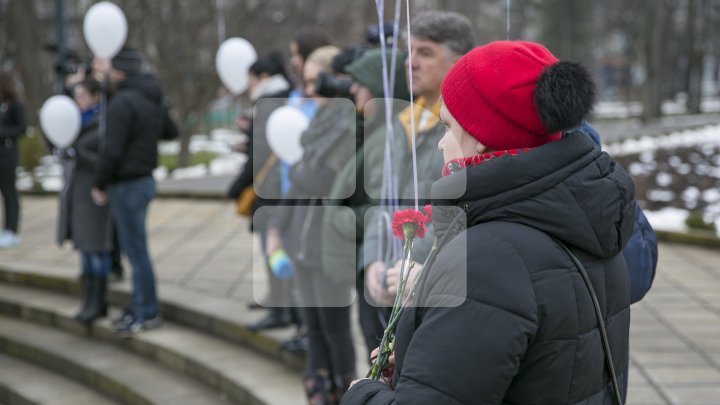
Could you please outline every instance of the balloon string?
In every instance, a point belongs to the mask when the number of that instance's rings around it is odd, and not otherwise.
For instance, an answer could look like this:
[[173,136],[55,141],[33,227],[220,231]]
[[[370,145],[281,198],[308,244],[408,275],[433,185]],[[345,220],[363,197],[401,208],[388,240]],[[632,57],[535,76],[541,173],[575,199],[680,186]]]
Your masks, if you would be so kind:
[[506,24],[507,40],[510,40],[510,16],[511,4],[511,0],[507,0],[507,19]]
[[407,27],[408,65],[408,73],[410,93],[411,117],[411,138],[412,158],[413,178],[414,194],[415,210],[419,210],[418,195],[418,185],[417,164],[416,141],[415,143],[416,136],[414,96],[412,91],[413,85],[413,80],[412,75],[413,71],[412,64],[412,45],[411,30],[410,7],[410,0],[406,0],[407,16]]

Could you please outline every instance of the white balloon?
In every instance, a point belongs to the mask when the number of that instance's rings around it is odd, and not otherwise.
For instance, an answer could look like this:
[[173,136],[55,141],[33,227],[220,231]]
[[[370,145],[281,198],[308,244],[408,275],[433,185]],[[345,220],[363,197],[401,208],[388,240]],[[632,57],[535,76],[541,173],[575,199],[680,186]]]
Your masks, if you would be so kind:
[[81,128],[81,113],[75,102],[67,96],[61,95],[57,95],[49,98],[43,105],[40,112],[40,123],[43,131],[51,142],[58,148],[66,148],[73,144],[79,133]]
[[300,141],[301,135],[308,127],[310,122],[306,115],[296,107],[288,106],[283,106],[274,111],[268,119],[266,130],[267,139],[271,149],[279,159],[289,164],[297,163],[302,157],[303,151]]
[[92,6],[85,15],[83,25],[83,31],[85,40],[94,55],[100,58],[107,59],[113,58],[120,50],[125,42],[127,35],[127,21],[123,12],[117,5],[109,2],[101,2]]
[[216,67],[219,76],[225,86],[234,94],[240,94],[247,90],[248,86],[248,71],[250,67],[257,59],[257,54],[252,44],[245,39],[236,37],[225,40],[220,46],[216,55]]

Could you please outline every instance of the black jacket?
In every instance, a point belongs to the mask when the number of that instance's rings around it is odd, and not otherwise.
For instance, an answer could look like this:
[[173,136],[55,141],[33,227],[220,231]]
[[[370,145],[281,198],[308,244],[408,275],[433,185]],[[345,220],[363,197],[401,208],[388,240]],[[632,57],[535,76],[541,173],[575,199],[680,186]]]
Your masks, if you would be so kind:
[[[615,370],[620,377],[626,365],[628,352],[629,314],[628,272],[621,252],[633,230],[633,186],[630,176],[607,155],[595,149],[589,136],[573,133],[556,142],[513,156],[502,156],[437,181],[433,187],[433,224],[439,241],[455,227],[449,225],[453,217],[467,218],[467,227],[442,248],[429,272],[418,297],[419,309],[408,309],[401,319],[397,331],[393,390],[376,381],[362,380],[344,396],[342,404],[585,404],[612,404],[608,375],[605,371],[603,351],[590,296],[570,258],[553,238],[564,242],[578,255],[589,274],[605,317]],[[466,298],[456,299],[458,291],[466,292]],[[450,303],[458,307],[430,307]],[[459,199],[448,198],[451,194],[462,195]]]
[[26,132],[27,126],[24,106],[19,102],[15,101],[13,102],[4,102],[0,103],[0,150],[14,146],[17,142],[17,139]]
[[108,184],[132,180],[151,175],[157,164],[157,141],[177,138],[177,128],[171,120],[163,103],[161,90],[156,78],[147,74],[129,75],[119,86],[109,103],[107,115],[107,125],[103,149],[100,156],[95,184],[100,189],[105,188]]

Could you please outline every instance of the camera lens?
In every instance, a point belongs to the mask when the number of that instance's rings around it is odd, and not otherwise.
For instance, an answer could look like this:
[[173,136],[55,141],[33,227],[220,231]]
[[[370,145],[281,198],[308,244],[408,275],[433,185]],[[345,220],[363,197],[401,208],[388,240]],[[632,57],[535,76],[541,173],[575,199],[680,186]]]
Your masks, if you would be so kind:
[[351,99],[352,97],[350,90],[354,82],[350,79],[340,78],[326,72],[323,72],[318,75],[316,87],[316,93],[321,96],[329,98],[346,98]]

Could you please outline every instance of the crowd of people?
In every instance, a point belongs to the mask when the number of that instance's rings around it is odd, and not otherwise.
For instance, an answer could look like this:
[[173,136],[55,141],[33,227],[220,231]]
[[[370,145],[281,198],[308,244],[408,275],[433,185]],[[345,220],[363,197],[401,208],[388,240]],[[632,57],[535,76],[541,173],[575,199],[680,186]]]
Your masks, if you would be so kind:
[[[248,99],[255,105],[253,116],[238,116],[237,127],[250,136],[235,148],[249,159],[227,192],[261,241],[269,295],[248,305],[268,314],[247,328],[253,331],[297,325],[297,335],[282,344],[284,350],[306,353],[307,369],[302,378],[309,404],[618,403],[627,394],[630,304],[639,301],[651,286],[657,260],[657,241],[634,197],[633,179],[600,148],[600,137],[586,121],[595,100],[594,82],[583,66],[559,60],[541,44],[519,41],[497,41],[477,47],[471,21],[454,12],[434,11],[419,14],[412,19],[411,47],[396,54],[380,48],[380,40],[397,41],[391,27],[370,32],[367,43],[338,47],[329,36],[313,28],[300,31],[288,45],[291,58],[287,65],[280,50],[267,50],[249,69]],[[156,189],[151,171],[157,166],[157,142],[177,136],[155,77],[144,72],[141,52],[125,47],[111,62],[95,61],[92,74],[72,78],[67,87],[82,111],[82,131],[72,147],[62,151],[66,182],[62,193],[58,241],[72,240],[81,257],[84,298],[77,319],[88,323],[107,314],[106,283],[120,250],[132,265],[132,303],[115,323],[118,333],[130,334],[159,327],[161,320],[145,226],[147,209]],[[412,244],[410,282],[421,276],[412,306],[399,321],[390,366],[382,380],[358,379],[351,326],[351,308],[356,308],[368,359],[380,343],[404,273],[387,218],[399,209],[432,204],[432,222],[425,237]],[[18,244],[18,206],[15,188],[16,140],[26,127],[22,105],[10,81],[0,73],[0,185],[5,203],[5,223],[0,248]],[[302,158],[292,165],[272,151],[265,132],[271,113],[287,104],[299,108],[310,123],[301,136]],[[106,114],[100,113],[104,93],[109,97]],[[462,280],[461,293],[452,280]]]

